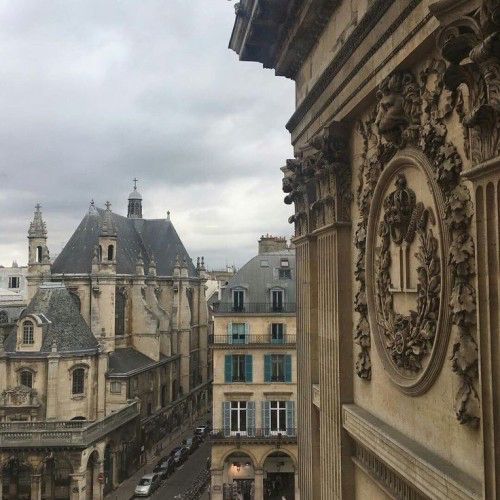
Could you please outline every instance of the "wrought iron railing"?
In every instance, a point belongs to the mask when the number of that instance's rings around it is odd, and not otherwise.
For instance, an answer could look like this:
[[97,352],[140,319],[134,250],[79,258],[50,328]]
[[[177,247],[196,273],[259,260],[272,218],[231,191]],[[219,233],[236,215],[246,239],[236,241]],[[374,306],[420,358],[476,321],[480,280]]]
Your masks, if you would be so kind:
[[139,404],[135,401],[127,406],[99,420],[91,422],[87,421],[46,421],[24,422],[6,422],[0,423],[0,447],[18,448],[36,446],[88,446],[110,432],[139,416]]
[[279,441],[292,441],[296,440],[296,428],[288,428],[282,431],[274,431],[269,428],[251,428],[246,431],[234,432],[227,428],[213,429],[210,435],[210,439],[213,441],[235,441],[248,440]]
[[296,335],[284,335],[278,338],[275,337],[271,334],[238,336],[227,334],[225,335],[213,335],[209,336],[209,343],[214,344],[230,344],[239,346],[241,345],[264,344],[272,344],[277,345],[292,344],[296,344]]
[[246,303],[240,306],[233,303],[221,303],[214,303],[213,306],[214,312],[219,313],[233,313],[237,314],[254,313],[296,313],[296,303],[284,303],[280,304],[266,303]]

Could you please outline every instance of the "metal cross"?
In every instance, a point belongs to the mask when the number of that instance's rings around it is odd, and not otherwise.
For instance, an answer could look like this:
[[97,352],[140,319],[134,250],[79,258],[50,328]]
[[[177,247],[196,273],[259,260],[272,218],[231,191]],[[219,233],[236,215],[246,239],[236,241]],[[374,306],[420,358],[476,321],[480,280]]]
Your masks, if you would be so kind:
[[35,205],[36,210],[39,211],[40,211],[41,205],[42,204],[38,203]]
[[133,179],[134,185],[134,189],[135,191],[137,187],[137,183],[138,179],[136,178]]
[[105,205],[108,211],[109,209],[110,211],[111,203],[109,201],[106,201]]

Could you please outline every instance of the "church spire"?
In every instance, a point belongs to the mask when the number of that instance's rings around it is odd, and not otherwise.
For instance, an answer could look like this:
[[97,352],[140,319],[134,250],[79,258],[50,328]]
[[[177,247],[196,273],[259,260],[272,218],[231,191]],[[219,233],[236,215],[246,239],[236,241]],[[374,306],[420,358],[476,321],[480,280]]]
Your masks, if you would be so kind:
[[42,218],[41,206],[38,202],[35,208],[34,216],[29,228],[28,235],[29,238],[46,238],[47,236],[46,224]]
[[137,184],[138,178],[133,178],[134,185],[134,189],[130,194],[128,198],[128,211],[127,218],[142,218],[142,198],[141,194],[137,190]]

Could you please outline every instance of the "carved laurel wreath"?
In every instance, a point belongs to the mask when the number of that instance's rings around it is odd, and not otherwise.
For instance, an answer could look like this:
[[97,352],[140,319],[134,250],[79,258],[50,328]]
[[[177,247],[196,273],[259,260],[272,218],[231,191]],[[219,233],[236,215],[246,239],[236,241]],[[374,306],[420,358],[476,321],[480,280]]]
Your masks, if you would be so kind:
[[[439,299],[441,282],[440,275],[441,266],[438,251],[438,242],[428,224],[429,220],[435,224],[433,212],[421,203],[415,203],[415,193],[407,187],[405,178],[401,173],[397,181],[398,189],[384,200],[384,215],[379,224],[378,232],[381,239],[381,245],[376,259],[377,321],[385,335],[385,344],[390,353],[392,359],[398,368],[417,372],[421,370],[423,358],[431,352],[435,336],[439,309]],[[391,264],[390,244],[392,239],[397,245],[413,243],[416,235],[420,241],[416,258],[418,262],[417,309],[408,315],[399,314],[394,309],[390,272]]]

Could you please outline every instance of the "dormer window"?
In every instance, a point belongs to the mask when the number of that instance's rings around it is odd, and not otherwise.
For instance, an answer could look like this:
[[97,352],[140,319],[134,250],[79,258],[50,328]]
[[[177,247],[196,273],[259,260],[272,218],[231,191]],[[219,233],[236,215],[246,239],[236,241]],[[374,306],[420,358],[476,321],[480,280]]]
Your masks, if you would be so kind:
[[236,311],[243,311],[244,307],[244,291],[242,290],[234,290],[233,293],[233,310]]
[[20,385],[31,388],[33,387],[33,374],[31,371],[27,370],[22,370],[20,373]]
[[271,295],[272,311],[277,312],[282,311],[283,309],[284,298],[284,294],[283,290],[271,290]]
[[34,343],[34,327],[33,322],[29,321],[25,321],[23,325],[23,344],[26,345],[33,345]]

